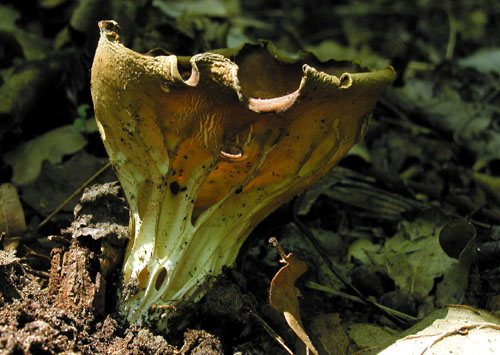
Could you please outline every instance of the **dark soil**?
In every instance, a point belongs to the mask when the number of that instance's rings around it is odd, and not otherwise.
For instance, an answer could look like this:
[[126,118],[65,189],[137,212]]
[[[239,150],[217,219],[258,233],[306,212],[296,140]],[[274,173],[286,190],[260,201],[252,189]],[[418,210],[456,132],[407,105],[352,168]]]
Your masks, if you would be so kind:
[[[244,245],[234,266],[217,278],[207,295],[198,303],[179,310],[165,333],[144,325],[130,325],[116,312],[122,259],[128,238],[128,207],[112,169],[107,169],[94,183],[46,223],[39,223],[108,160],[97,130],[81,129],[86,145],[53,161],[44,156],[35,180],[17,185],[28,227],[23,233],[0,232],[0,354],[287,354],[280,340],[299,355],[305,350],[280,313],[269,305],[269,286],[280,265],[278,252],[267,243],[270,236],[278,237],[281,247],[309,265],[309,271],[296,282],[304,326],[322,354],[351,353],[365,349],[368,354],[378,350],[353,335],[353,324],[370,324],[390,328],[394,334],[407,328],[439,305],[438,289],[443,286],[443,274],[435,278],[431,290],[422,298],[398,286],[385,267],[367,261],[372,251],[353,253],[353,245],[364,242],[380,247],[404,228],[416,234],[428,227],[418,221],[444,220],[445,232],[439,234],[442,250],[457,260],[466,256],[470,264],[466,288],[456,302],[500,314],[500,99],[498,54],[489,51],[498,43],[500,9],[495,1],[446,1],[441,4],[421,1],[413,6],[403,1],[304,1],[234,1],[238,10],[223,6],[224,12],[203,0],[181,16],[178,8],[164,5],[183,1],[27,1],[5,0],[0,7],[0,183],[17,180],[16,170],[6,156],[16,147],[57,128],[93,120],[89,73],[98,35],[97,20],[114,18],[123,28],[122,41],[129,47],[144,53],[160,46],[177,55],[191,55],[246,40],[270,39],[281,49],[292,53],[306,49],[343,59],[357,59],[371,66],[394,65],[399,79],[381,98],[364,141],[320,184],[276,211],[255,229]],[[336,339],[337,352],[328,350],[322,335],[342,333]],[[314,324],[323,315],[339,321],[331,328]],[[333,294],[310,286],[312,281],[344,293]],[[375,302],[408,315],[403,319],[383,310]],[[487,52],[482,60],[470,56],[481,48]],[[38,163],[27,160],[24,171]],[[0,223],[5,208],[0,198]]]

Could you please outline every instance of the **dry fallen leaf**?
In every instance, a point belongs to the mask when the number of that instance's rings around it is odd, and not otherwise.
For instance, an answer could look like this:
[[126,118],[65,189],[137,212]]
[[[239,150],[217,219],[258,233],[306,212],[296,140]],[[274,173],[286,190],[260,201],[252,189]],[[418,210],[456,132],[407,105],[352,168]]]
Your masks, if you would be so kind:
[[500,322],[497,316],[482,310],[463,305],[461,306],[450,306],[446,308],[435,310],[403,334],[406,335],[384,350],[379,353],[385,355],[402,354],[423,354],[427,355],[436,354],[497,354],[500,344]]
[[[5,183],[0,186],[0,236],[5,234],[6,238],[3,242],[3,246],[4,250],[16,250],[19,240],[16,235],[16,234],[24,232],[27,228],[23,209],[19,199],[18,193],[16,188],[13,184]],[[10,239],[11,236],[16,238]]]
[[277,242],[273,237],[270,242],[279,249],[282,259],[279,261],[286,264],[276,274],[271,282],[270,291],[270,305],[283,313],[288,324],[296,334],[304,343],[309,348],[313,354],[318,354],[309,337],[305,331],[302,324],[297,296],[297,292],[295,288],[295,281],[307,271],[307,265],[302,261],[293,257],[292,252],[287,255],[277,246]]

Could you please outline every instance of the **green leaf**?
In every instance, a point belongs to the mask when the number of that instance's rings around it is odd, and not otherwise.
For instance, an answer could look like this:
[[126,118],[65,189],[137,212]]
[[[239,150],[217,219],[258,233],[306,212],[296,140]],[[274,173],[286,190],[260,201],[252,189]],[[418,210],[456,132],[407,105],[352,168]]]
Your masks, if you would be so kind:
[[152,5],[158,8],[167,15],[173,18],[179,18],[183,13],[187,12],[194,15],[202,15],[212,17],[227,17],[239,15],[241,11],[238,0],[204,0],[198,1],[194,0],[178,1],[175,2],[163,0],[154,0]]
[[26,185],[35,180],[40,173],[43,161],[47,160],[54,164],[60,163],[64,155],[72,154],[82,149],[87,143],[86,139],[77,131],[73,125],[68,125],[57,128],[46,133],[19,146],[5,155],[4,160],[7,164],[11,165],[13,169],[13,173],[12,182],[17,185]]
[[492,72],[500,75],[500,48],[492,48],[490,49],[482,49],[474,53],[469,56],[462,59],[458,60],[458,64],[463,67],[469,67],[473,68],[482,73],[486,74]]

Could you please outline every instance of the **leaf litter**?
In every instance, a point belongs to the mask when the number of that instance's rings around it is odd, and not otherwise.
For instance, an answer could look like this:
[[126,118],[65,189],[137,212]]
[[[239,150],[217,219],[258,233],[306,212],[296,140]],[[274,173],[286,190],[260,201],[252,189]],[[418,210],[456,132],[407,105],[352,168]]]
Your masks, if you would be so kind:
[[[343,267],[342,274],[349,276],[360,270],[374,280],[378,290],[368,297],[403,310],[411,302],[418,317],[443,311],[448,302],[462,303],[496,312],[500,311],[499,242],[499,120],[498,47],[492,47],[499,29],[494,24],[496,13],[486,0],[475,4],[448,1],[439,6],[424,1],[411,6],[397,2],[388,6],[382,1],[332,7],[325,5],[316,7],[264,4],[258,1],[239,4],[237,19],[227,15],[231,9],[222,1],[205,1],[191,16],[187,3],[177,2],[160,15],[159,6],[168,6],[167,2],[155,1],[156,8],[140,2],[122,7],[117,15],[138,27],[128,35],[136,48],[150,49],[160,44],[173,52],[180,48],[183,54],[223,42],[226,32],[234,45],[248,39],[266,38],[274,40],[280,48],[293,52],[302,48],[316,48],[319,55],[328,55],[342,49],[350,56],[365,56],[377,66],[388,58],[401,74],[398,85],[385,96],[375,115],[361,152],[352,154],[306,198],[300,217],[320,240],[341,239],[343,253],[332,253],[330,258]],[[240,290],[259,300],[258,313],[291,345],[296,336],[288,333],[284,320],[266,307],[268,286],[276,268],[276,255],[262,240],[271,233],[279,236],[282,246],[294,237],[293,248],[287,249],[309,265],[309,271],[296,282],[302,295],[299,312],[304,326],[318,350],[332,353],[345,351],[345,333],[349,338],[348,352],[359,350],[376,353],[398,336],[406,337],[419,331],[413,328],[399,334],[410,325],[398,323],[366,305],[338,295],[349,291],[322,266],[308,243],[290,233],[290,221],[280,215],[286,208],[277,213],[254,234],[236,267],[227,279]],[[47,244],[47,233],[58,235],[61,225],[55,223],[47,232],[22,240],[16,256],[2,252],[0,266],[2,301],[2,346],[12,352],[33,353],[40,349],[55,352],[77,349],[89,352],[129,350],[136,351],[173,350],[162,336],[134,326],[126,328],[111,316],[84,321],[53,307],[46,296],[47,278],[31,272],[50,270],[43,257],[29,257],[28,248],[48,257],[53,244]],[[66,1],[55,2],[52,14],[62,14],[60,25],[49,25],[50,14],[44,11],[45,19],[25,15],[27,11],[9,1],[0,10],[5,20],[1,39],[8,50],[0,62],[2,82],[13,76],[16,64],[48,56],[47,38],[68,29],[70,10]],[[273,346],[273,340],[255,324],[245,327],[236,321],[228,322],[225,331],[210,322],[210,308],[198,314],[195,308],[189,327],[215,330],[229,352],[278,353],[282,348]],[[444,324],[452,323],[449,329],[431,329],[435,337],[417,337],[428,346],[441,337],[425,354],[449,340],[468,340],[476,331],[493,340],[499,332],[491,318],[474,320],[473,327],[466,316],[450,319],[441,314]],[[467,220],[477,232],[476,238],[462,249],[457,258],[451,258],[440,248],[439,237],[444,227],[456,219]],[[15,146],[30,139],[21,138],[40,117],[55,117],[53,111],[44,111],[36,104],[33,112],[23,111],[24,125],[17,120],[6,135],[0,123],[2,157]],[[60,97],[61,107],[77,109],[71,97],[78,97],[78,104],[91,102],[68,85],[68,95]],[[21,199],[28,225],[41,217],[22,196],[27,188],[20,188]],[[338,294],[332,295],[305,287],[308,280],[319,281],[335,289]],[[63,123],[57,120],[43,121],[40,132],[72,124],[74,113]],[[193,351],[206,338],[201,333],[186,340],[186,351]],[[183,335],[181,330],[166,337],[181,348]],[[2,182],[13,181],[6,163],[1,170]],[[58,167],[69,163],[64,157],[53,163]],[[40,341],[20,341],[35,333]],[[71,47],[79,37],[75,36],[65,43]],[[392,20],[381,26],[380,15]],[[84,150],[92,151],[92,137],[84,135],[91,140]],[[50,247],[41,249],[36,238]],[[395,285],[383,284],[388,276]],[[479,337],[470,344],[482,344]],[[91,245],[95,253],[101,246]],[[428,317],[418,325],[429,323]],[[33,166],[41,164],[38,157]]]

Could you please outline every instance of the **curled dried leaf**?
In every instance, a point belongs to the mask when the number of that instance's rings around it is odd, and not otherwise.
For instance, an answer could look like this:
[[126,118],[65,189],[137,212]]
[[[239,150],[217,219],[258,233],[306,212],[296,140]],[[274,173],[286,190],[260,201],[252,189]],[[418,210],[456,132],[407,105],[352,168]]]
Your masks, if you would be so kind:
[[287,255],[282,255],[283,258],[279,261],[286,264],[277,273],[271,282],[269,297],[269,301],[272,307],[282,312],[288,324],[296,334],[314,354],[318,354],[308,335],[304,329],[301,319],[299,305],[295,283],[297,279],[307,271],[307,265],[302,261],[293,257],[292,252]]

